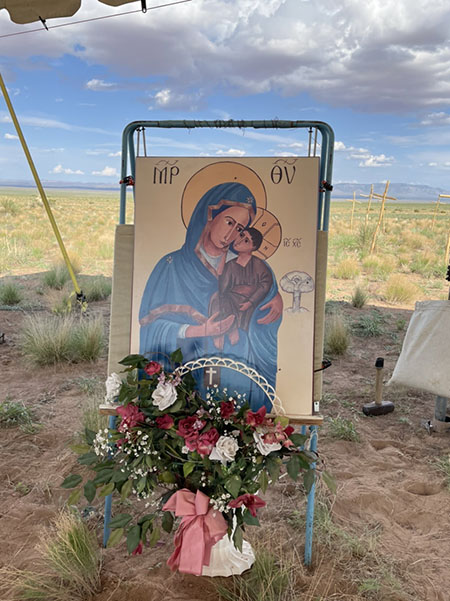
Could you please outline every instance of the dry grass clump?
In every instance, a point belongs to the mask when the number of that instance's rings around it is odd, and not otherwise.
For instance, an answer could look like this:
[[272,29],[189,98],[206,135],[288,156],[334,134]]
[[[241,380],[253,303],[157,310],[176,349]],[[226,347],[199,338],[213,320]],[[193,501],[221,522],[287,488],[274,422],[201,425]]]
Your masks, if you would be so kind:
[[94,535],[81,520],[72,514],[61,513],[55,523],[54,530],[50,533],[46,534],[38,549],[40,557],[34,570],[23,570],[15,568],[3,567],[0,571],[0,592],[6,594],[13,601],[86,601],[92,598],[100,588],[100,573],[101,565],[99,547]]
[[403,246],[412,250],[417,250],[426,249],[429,244],[429,239],[425,235],[418,233],[405,230],[402,235],[402,244]]
[[362,308],[366,304],[369,297],[367,290],[358,284],[353,291],[351,301],[352,305],[356,308]]
[[419,289],[406,275],[395,274],[390,276],[386,284],[385,295],[386,300],[393,303],[408,303],[418,298],[420,293]]
[[[46,272],[43,277],[43,284],[51,289],[62,290],[66,284],[71,278],[65,262],[60,262],[54,263],[49,271]],[[73,271],[76,274],[81,271],[81,267],[79,261],[76,257],[71,257],[70,259]]]
[[25,318],[21,336],[21,346],[23,354],[37,365],[49,365],[64,362],[94,361],[98,359],[104,347],[104,336],[103,321],[101,316],[75,318],[71,316],[58,316],[50,317],[38,315],[30,315]]
[[357,260],[353,258],[347,258],[340,261],[334,270],[334,276],[339,279],[353,279],[360,274],[360,268]]
[[326,321],[325,327],[324,348],[324,353],[331,355],[343,355],[347,350],[350,343],[350,333],[349,328],[341,314],[332,314]]
[[393,257],[389,256],[385,256],[381,257],[376,255],[370,255],[363,259],[362,263],[364,268],[367,273],[377,280],[384,280],[393,272],[396,267],[396,261]]

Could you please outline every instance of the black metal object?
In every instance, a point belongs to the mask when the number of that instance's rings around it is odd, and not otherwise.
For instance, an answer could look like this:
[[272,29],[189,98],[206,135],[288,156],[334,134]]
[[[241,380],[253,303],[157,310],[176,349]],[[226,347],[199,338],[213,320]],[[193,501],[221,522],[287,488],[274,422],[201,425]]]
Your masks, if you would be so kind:
[[321,367],[317,369],[315,369],[313,373],[316,373],[324,370],[328,368],[332,365],[332,362],[328,360],[323,360],[322,363]]

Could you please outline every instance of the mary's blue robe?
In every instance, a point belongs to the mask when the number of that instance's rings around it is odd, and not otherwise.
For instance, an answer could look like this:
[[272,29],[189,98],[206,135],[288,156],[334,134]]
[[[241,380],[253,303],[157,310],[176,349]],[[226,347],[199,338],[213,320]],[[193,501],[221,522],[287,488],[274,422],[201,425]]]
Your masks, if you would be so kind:
[[[151,272],[142,298],[140,310],[140,352],[163,363],[165,367],[169,367],[168,357],[176,348],[181,348],[185,362],[196,358],[212,356],[228,357],[242,362],[258,371],[274,388],[276,381],[277,359],[277,333],[281,318],[269,324],[258,324],[257,320],[266,315],[269,310],[259,311],[260,307],[273,298],[278,292],[275,277],[270,291],[254,310],[247,332],[239,328],[239,342],[233,346],[226,335],[223,350],[218,352],[211,337],[185,338],[184,333],[187,325],[198,325],[201,316],[207,318],[211,297],[218,289],[218,275],[202,256],[198,245],[206,223],[231,205],[245,206],[255,213],[255,202],[249,190],[240,183],[225,183],[212,188],[199,201],[191,217],[187,230],[185,243],[180,249],[163,257]],[[226,387],[230,396],[235,392],[245,394],[254,411],[264,404],[269,411],[272,405],[264,392],[247,377],[231,370],[222,368],[220,379],[220,388]],[[199,387],[203,390],[203,378],[198,377]],[[235,257],[230,253],[229,259]]]

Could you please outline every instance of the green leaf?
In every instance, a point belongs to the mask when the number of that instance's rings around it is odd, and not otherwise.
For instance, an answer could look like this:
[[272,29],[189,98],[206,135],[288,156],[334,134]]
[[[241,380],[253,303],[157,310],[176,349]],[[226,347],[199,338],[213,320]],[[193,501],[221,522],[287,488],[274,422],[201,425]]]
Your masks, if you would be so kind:
[[233,536],[233,541],[236,548],[241,552],[242,552],[243,542],[243,534],[242,529],[239,525],[235,530]]
[[266,461],[266,467],[268,471],[273,483],[274,483],[278,480],[280,472],[280,460],[279,460],[272,458],[267,458]]
[[171,354],[170,358],[173,363],[179,363],[179,364],[183,362],[183,356],[180,348],[179,348]]
[[115,485],[113,482],[111,482],[107,484],[100,489],[99,494],[100,497],[105,497],[109,495],[114,491]]
[[292,455],[286,466],[287,471],[292,480],[296,481],[300,470],[300,460],[298,455]]
[[241,489],[242,482],[240,477],[236,475],[233,475],[226,480],[224,484],[225,489],[235,498],[239,495],[240,487]]
[[137,547],[140,541],[141,529],[139,525],[135,525],[128,531],[127,538],[127,550],[130,555]]
[[149,539],[149,545],[150,547],[154,547],[158,541],[160,537],[160,529],[157,527],[156,526],[153,530]]
[[90,428],[85,428],[84,434],[85,436],[86,441],[88,445],[92,446],[97,434],[98,433],[94,431],[89,429]]
[[187,462],[183,464],[183,474],[185,478],[193,471],[195,467],[195,463],[193,462]]
[[309,493],[315,481],[315,471],[314,469],[310,469],[305,472],[303,476],[303,480],[306,492]]
[[124,528],[131,521],[132,517],[131,515],[125,513],[121,513],[111,519],[108,525],[111,528]]
[[113,473],[113,469],[111,468],[107,468],[99,471],[95,477],[94,482],[96,485],[109,483],[112,477]]
[[176,482],[176,478],[174,474],[171,472],[167,470],[163,472],[162,472],[160,476],[160,480],[165,483],[174,483]]
[[69,446],[70,449],[77,454],[82,454],[86,453],[90,451],[90,446],[87,444],[74,444]]
[[140,518],[139,519],[137,523],[140,525],[141,525],[145,524],[143,523],[148,521],[152,522],[155,518],[156,517],[155,514],[146,514]]
[[142,529],[141,536],[144,541],[146,538],[146,534],[149,528],[152,526],[153,520],[147,520],[141,523],[141,531]]
[[332,493],[336,494],[337,487],[335,478],[328,472],[327,471],[323,471],[321,475],[324,482]]
[[257,526],[261,526],[260,525],[258,518],[252,516],[248,509],[247,508],[244,512],[243,516],[243,520],[245,524],[253,526],[253,525]]
[[82,481],[82,477],[81,476],[76,474],[71,474],[73,475],[70,475],[66,478],[65,479],[61,485],[62,488],[71,489],[69,488],[74,488],[79,485]]
[[141,355],[137,354],[130,354],[120,361],[119,360],[119,364],[135,368],[144,368],[147,364],[149,362],[148,359]]
[[147,478],[146,476],[142,476],[137,483],[136,488],[137,492],[140,493],[144,490],[147,484]]
[[289,437],[289,438],[297,448],[301,446],[304,445],[304,444],[308,438],[308,436],[297,433],[292,433]]
[[81,489],[76,489],[69,496],[67,501],[68,505],[74,505],[79,501],[81,494]]
[[86,465],[88,466],[93,464],[97,462],[98,458],[95,452],[90,452],[80,455],[77,460],[81,465]]
[[121,472],[120,469],[114,471],[111,480],[111,482],[117,483],[119,484],[123,482],[128,479],[128,474],[124,472]]
[[133,484],[131,480],[127,480],[123,485],[121,489],[121,500],[124,501],[129,495],[131,493]]
[[85,483],[84,488],[84,495],[88,502],[91,503],[95,497],[97,489],[93,481],[91,480],[90,480]]
[[161,524],[163,529],[168,533],[171,533],[173,527],[174,519],[172,513],[169,511],[165,511],[162,520]]
[[118,544],[122,538],[122,537],[124,533],[124,528],[117,528],[112,531],[108,539],[107,546],[109,548],[114,546]]
[[279,415],[281,416],[277,416],[274,421],[276,424],[279,423],[280,423],[284,430],[289,424],[289,419],[287,416],[283,416]]
[[260,487],[262,492],[265,493],[268,487],[268,476],[266,471],[264,470],[262,470],[260,475],[259,480]]

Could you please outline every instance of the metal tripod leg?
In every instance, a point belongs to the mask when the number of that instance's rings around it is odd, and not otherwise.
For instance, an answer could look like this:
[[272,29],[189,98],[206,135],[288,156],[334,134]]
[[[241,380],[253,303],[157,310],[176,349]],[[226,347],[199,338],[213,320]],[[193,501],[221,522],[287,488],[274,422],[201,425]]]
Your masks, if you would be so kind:
[[[313,532],[314,516],[315,494],[315,489],[316,485],[315,480],[307,497],[306,525],[304,564],[310,567],[312,558],[312,546]],[[314,453],[317,449],[318,430],[317,426],[310,426],[310,450]],[[316,464],[311,464],[314,469]],[[306,427],[304,427],[306,433]]]
[[[112,493],[105,497],[104,514],[103,540],[103,546],[106,547],[110,534],[109,523],[111,519]],[[114,429],[116,422],[116,416],[113,415],[109,416],[108,425],[109,429]]]

